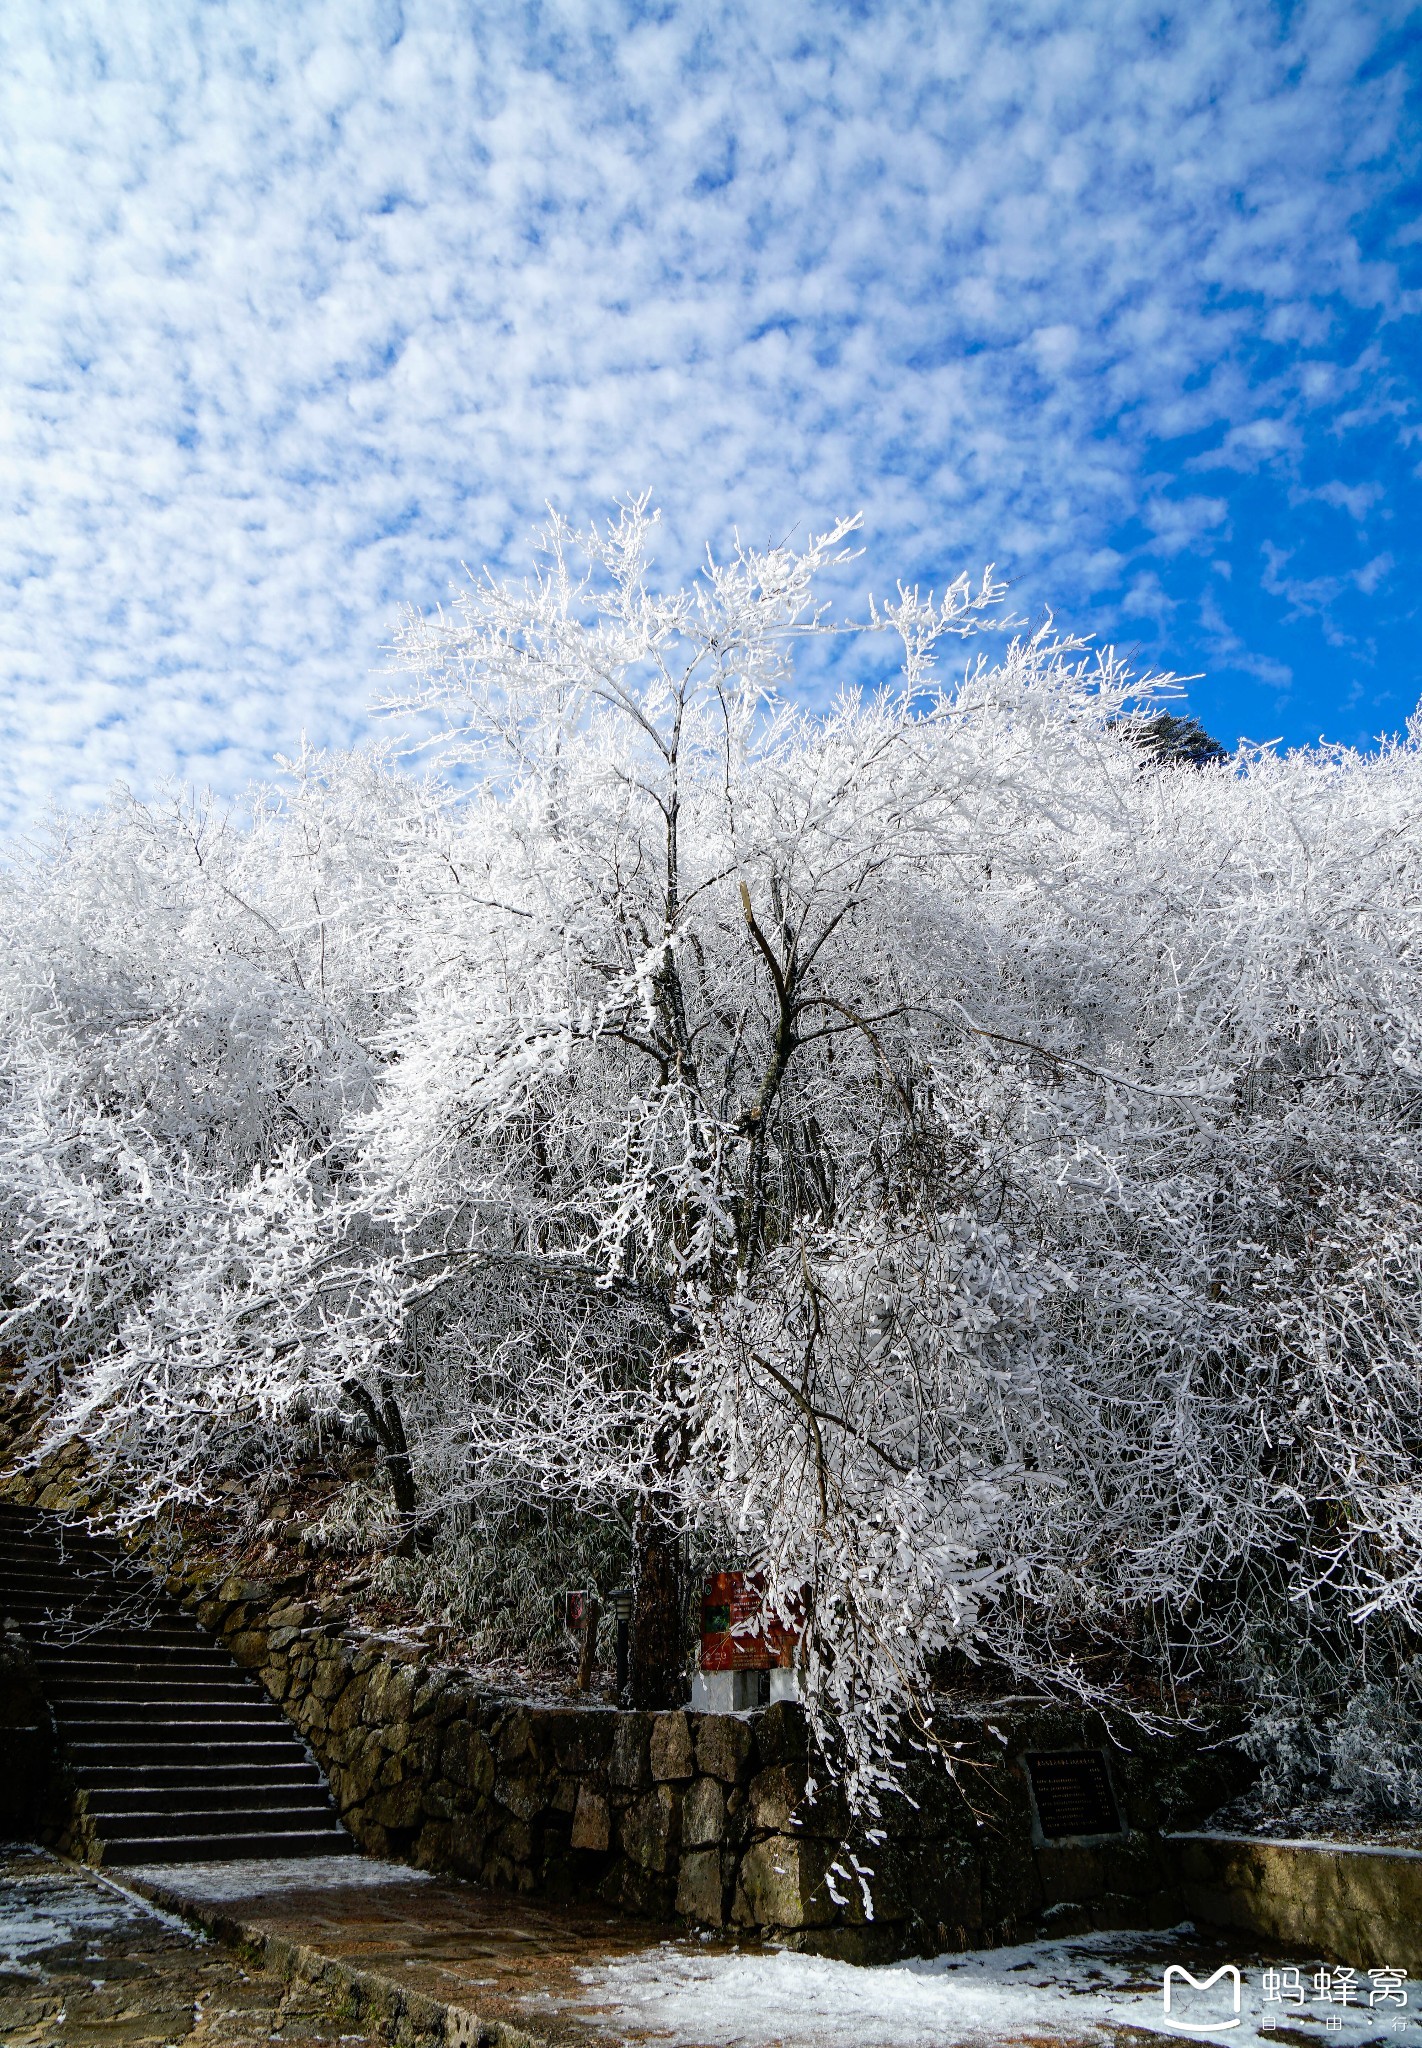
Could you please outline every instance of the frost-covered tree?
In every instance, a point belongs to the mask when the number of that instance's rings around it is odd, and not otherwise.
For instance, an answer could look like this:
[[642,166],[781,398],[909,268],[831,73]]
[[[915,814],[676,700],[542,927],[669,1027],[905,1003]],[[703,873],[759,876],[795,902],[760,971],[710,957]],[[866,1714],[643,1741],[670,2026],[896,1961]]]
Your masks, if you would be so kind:
[[[383,936],[393,920],[386,903],[407,803],[398,780],[374,757],[341,762],[338,781],[305,759],[280,799],[261,794],[249,814],[181,798],[153,808],[121,795],[96,817],[63,819],[11,860],[3,879],[3,1157],[6,1332],[32,1369],[64,1394],[60,1413],[154,1497],[200,1493],[231,1452],[267,1442],[264,1425],[300,1396],[294,1384],[272,1394],[283,1363],[241,1337],[244,1234],[267,1231],[278,1185],[299,1166],[325,1186],[347,1170],[341,1139],[353,1111],[372,1100],[382,1061],[376,1046],[400,991]],[[349,1355],[345,1402],[379,1410],[380,1384],[372,1359]]]
[[972,643],[996,618],[992,580],[870,610],[885,685],[810,712],[790,692],[798,642],[837,631],[813,593],[850,533],[712,562],[689,590],[662,592],[649,571],[650,517],[636,505],[605,531],[577,536],[555,519],[530,584],[476,583],[401,634],[402,704],[435,733],[436,774],[412,781],[375,756],[305,764],[240,827],[181,804],[162,814],[125,802],[59,836],[8,876],[0,1194],[5,1206],[5,1337],[56,1390],[54,1432],[79,1427],[159,1498],[202,1489],[226,1443],[283,1458],[300,1430],[356,1415],[379,1442],[408,1536],[437,1548],[462,1517],[490,1535],[525,1512],[554,1509],[624,1530],[636,1566],[635,1696],[655,1704],[682,1684],[680,1565],[687,1553],[760,1566],[773,1604],[798,1623],[808,1698],[857,1795],[871,1799],[907,1710],[926,1733],[944,1657],[973,1656],[1099,1698],[1125,1677],[1158,1704],[1223,1671],[1246,1639],[1281,1667],[1305,1639],[1341,1656],[1363,1621],[1405,1649],[1422,1620],[1419,1442],[1419,735],[1377,754],[1252,752],[1184,775],[1152,745],[1151,683],[1050,630]]

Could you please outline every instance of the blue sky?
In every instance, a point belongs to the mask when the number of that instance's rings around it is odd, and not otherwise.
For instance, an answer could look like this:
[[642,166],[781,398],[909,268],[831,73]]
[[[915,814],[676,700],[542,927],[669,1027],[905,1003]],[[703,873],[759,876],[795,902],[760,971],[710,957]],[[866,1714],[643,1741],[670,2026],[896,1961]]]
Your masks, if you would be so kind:
[[10,0],[0,16],[0,720],[0,821],[179,774],[234,790],[300,737],[338,745],[360,736],[399,602],[435,603],[464,562],[518,568],[545,500],[581,520],[648,486],[665,513],[664,567],[679,577],[710,537],[771,538],[862,507],[866,547],[842,598],[996,562],[1029,618],[1043,611],[1201,679],[1189,701],[1218,736],[1361,742],[1401,725],[1422,693],[1417,590],[1421,553],[1422,17],[1396,0],[1160,5],[935,0],[935,4],[456,5],[437,0],[246,4]]

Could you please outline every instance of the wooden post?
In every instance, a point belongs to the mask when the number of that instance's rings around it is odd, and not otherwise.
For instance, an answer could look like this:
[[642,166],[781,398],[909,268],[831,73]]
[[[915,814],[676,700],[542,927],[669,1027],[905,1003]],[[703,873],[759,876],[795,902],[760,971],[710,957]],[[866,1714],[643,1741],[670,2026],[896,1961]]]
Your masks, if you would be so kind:
[[585,1694],[590,1691],[596,1659],[597,1639],[600,1615],[600,1605],[596,1592],[589,1592],[584,1605],[583,1636],[578,1670],[577,1687],[578,1691]]

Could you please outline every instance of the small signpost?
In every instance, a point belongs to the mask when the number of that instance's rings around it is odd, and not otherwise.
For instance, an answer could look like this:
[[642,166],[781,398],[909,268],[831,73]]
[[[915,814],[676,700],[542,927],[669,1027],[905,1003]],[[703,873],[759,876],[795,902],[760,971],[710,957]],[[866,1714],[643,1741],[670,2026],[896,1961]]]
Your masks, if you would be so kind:
[[556,1603],[562,1626],[570,1633],[580,1636],[585,1632],[589,1603],[597,1604],[597,1595],[589,1589],[566,1589],[556,1596]]
[[600,1603],[596,1591],[591,1589],[566,1589],[555,1596],[555,1607],[561,1626],[581,1640],[577,1684],[580,1693],[587,1693],[591,1688],[596,1655],[600,1610]]

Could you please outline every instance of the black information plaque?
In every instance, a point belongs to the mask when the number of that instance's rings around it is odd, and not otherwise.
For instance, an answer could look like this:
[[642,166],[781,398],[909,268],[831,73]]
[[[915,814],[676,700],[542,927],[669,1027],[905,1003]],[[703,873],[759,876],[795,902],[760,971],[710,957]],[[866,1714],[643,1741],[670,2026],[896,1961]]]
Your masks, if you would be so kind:
[[1122,1824],[1104,1759],[1098,1751],[1029,1753],[1025,1758],[1043,1837],[1050,1841],[1068,1837],[1122,1833]]

